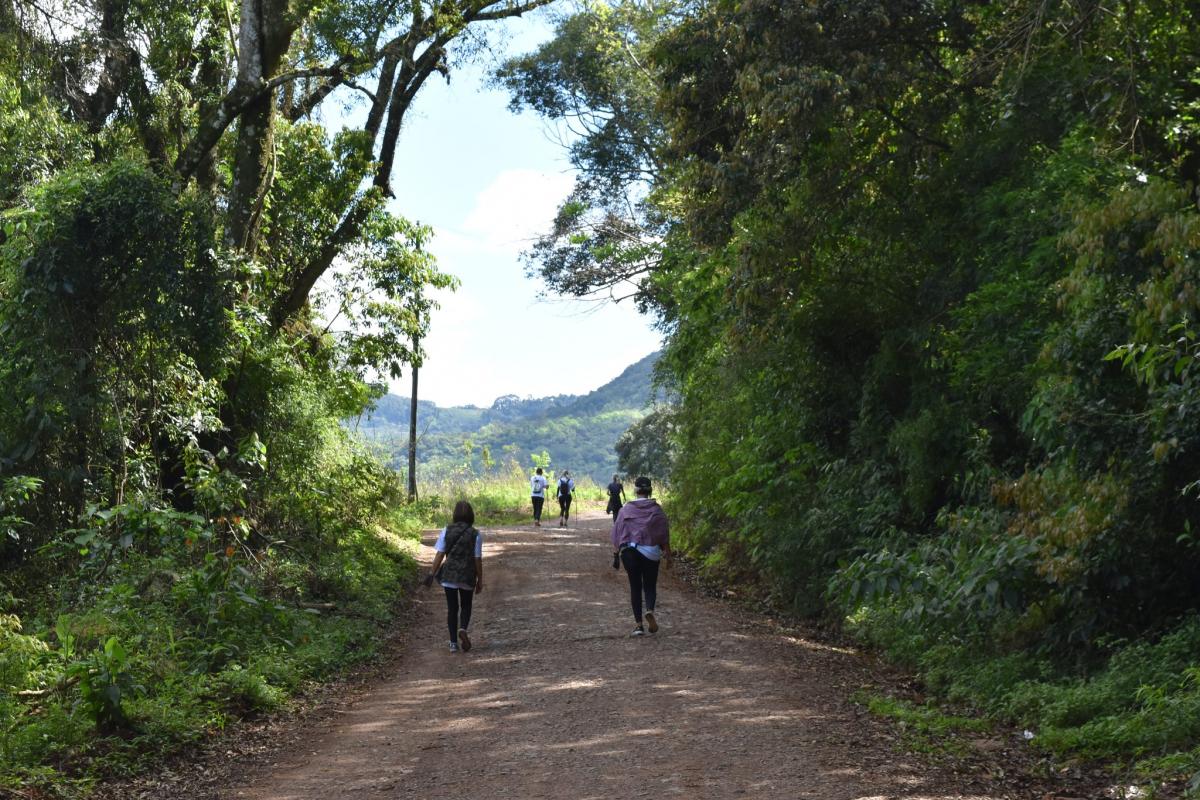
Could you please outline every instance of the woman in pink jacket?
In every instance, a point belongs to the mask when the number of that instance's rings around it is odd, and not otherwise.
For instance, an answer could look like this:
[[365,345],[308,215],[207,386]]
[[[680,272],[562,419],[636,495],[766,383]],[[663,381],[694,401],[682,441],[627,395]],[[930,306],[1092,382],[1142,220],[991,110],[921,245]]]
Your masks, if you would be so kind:
[[[629,577],[632,608],[636,623],[632,636],[642,636],[647,631],[654,633],[659,629],[654,613],[656,598],[656,586],[660,563],[664,557],[669,558],[670,552],[668,519],[659,504],[650,497],[652,488],[650,479],[643,476],[635,480],[635,498],[621,508],[612,529],[611,540],[614,550],[614,561],[619,558]],[[644,626],[643,621],[643,595],[645,603]]]

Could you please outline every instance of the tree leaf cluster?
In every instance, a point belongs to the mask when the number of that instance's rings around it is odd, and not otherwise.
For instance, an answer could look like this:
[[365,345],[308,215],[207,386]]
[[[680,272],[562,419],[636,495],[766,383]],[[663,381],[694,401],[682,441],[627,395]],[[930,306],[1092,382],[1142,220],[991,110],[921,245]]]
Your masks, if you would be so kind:
[[[771,2],[714,0],[670,6],[638,55],[652,85],[654,174],[624,183],[640,199],[653,265],[635,275],[636,295],[668,334],[659,376],[679,400],[671,415],[673,505],[689,548],[717,570],[759,581],[765,591],[805,612],[849,619],[914,663],[946,665],[953,658],[1006,657],[1030,649],[1067,670],[1104,661],[1098,638],[1156,636],[1195,612],[1198,445],[1193,414],[1200,128],[1196,123],[1200,22],[1193,5],[1169,0],[1119,3]],[[560,223],[529,255],[552,292],[603,295],[632,277],[603,241]],[[557,114],[546,98],[597,96],[550,45],[509,65],[514,103]],[[641,4],[616,3],[558,31],[564,42],[597,25],[617,37],[643,10]],[[586,207],[571,198],[561,220],[586,219]],[[579,162],[598,181],[604,168]]]

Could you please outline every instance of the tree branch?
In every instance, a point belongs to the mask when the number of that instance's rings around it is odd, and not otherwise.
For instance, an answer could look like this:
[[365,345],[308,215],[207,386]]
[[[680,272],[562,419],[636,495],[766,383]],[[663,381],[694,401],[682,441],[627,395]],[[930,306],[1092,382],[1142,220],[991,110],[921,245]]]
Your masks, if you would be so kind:
[[[424,17],[416,0],[414,4],[413,24],[405,34],[392,40],[371,60],[373,65],[383,58],[384,68],[365,129],[375,138],[386,109],[387,120],[373,184],[384,197],[391,197],[390,178],[403,118],[420,88],[432,73],[442,66],[446,45],[467,26],[475,22],[499,20],[518,16],[547,4],[553,0],[536,0],[520,5],[494,11],[483,10],[495,4],[495,0],[488,0],[476,7],[463,9],[462,24],[438,32],[420,56],[413,60],[417,46],[435,30],[436,17]],[[311,290],[348,244],[357,238],[377,199],[369,194],[361,197],[349,211],[315,257],[306,264],[287,291],[272,307],[269,317],[274,328],[280,328],[307,304]],[[399,67],[399,74],[388,93],[384,81],[390,65],[392,71]],[[341,83],[356,76],[340,76]]]
[[285,294],[272,306],[269,316],[273,329],[279,329],[307,303],[309,294],[319,279],[329,268],[345,246],[358,236],[362,226],[376,202],[375,197],[370,193],[358,199],[335,230],[326,241],[317,255],[309,261],[293,281]]
[[196,134],[176,160],[174,167],[177,174],[185,181],[190,178],[206,155],[217,143],[224,132],[243,111],[256,101],[287,82],[313,77],[335,75],[340,68],[336,66],[295,71],[281,75],[265,83],[236,85],[225,97],[216,109],[199,126]]
[[886,118],[902,130],[920,141],[948,152],[953,151],[951,145],[943,141],[928,136],[915,128],[882,105],[876,105],[875,108]]

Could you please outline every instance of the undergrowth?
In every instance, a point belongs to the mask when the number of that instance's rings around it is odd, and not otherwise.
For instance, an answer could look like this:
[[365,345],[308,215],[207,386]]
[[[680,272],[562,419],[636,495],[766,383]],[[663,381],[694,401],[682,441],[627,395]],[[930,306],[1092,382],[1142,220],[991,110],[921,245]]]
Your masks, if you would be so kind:
[[[348,529],[339,535],[337,543],[313,559],[294,559],[286,551],[254,553],[231,547],[182,569],[177,559],[131,555],[115,566],[103,584],[69,586],[58,599],[22,619],[10,613],[0,618],[0,742],[0,790],[39,791],[41,797],[83,797],[96,778],[140,773],[171,752],[205,738],[246,717],[286,707],[294,692],[374,655],[393,608],[414,569],[412,532],[424,521],[398,511],[388,527]],[[3,603],[10,612],[18,602],[10,594]]]
[[287,707],[296,693],[374,655],[414,572],[418,533],[429,526],[437,510],[429,503],[403,504],[396,475],[330,431],[320,453],[322,470],[273,474],[260,467],[258,479],[245,463],[262,450],[255,439],[243,444],[234,470],[231,456],[200,453],[189,464],[188,482],[197,508],[182,512],[151,493],[112,507],[87,509],[76,529],[62,532],[19,567],[4,572],[6,591],[0,592],[0,796],[82,798],[97,780],[137,773],[247,717]]
[[965,734],[986,734],[992,726],[986,721],[978,718],[947,714],[932,703],[918,705],[898,698],[859,691],[852,699],[857,703],[864,706],[873,714],[893,720],[899,728],[905,747],[912,751],[936,755],[964,756],[970,752],[970,747],[961,737]]
[[1192,614],[1176,621],[1166,632],[1134,640],[1104,640],[1069,653],[1047,648],[1017,648],[1001,634],[1018,623],[1008,618],[993,631],[994,638],[964,636],[917,623],[897,602],[861,605],[848,619],[849,628],[862,640],[884,651],[891,659],[918,672],[932,696],[974,710],[994,721],[1018,726],[1033,733],[1031,744],[1060,759],[1106,762],[1116,773],[1135,775],[1151,792],[1166,783],[1183,784],[1186,798],[1200,795],[1200,660],[1200,618]]

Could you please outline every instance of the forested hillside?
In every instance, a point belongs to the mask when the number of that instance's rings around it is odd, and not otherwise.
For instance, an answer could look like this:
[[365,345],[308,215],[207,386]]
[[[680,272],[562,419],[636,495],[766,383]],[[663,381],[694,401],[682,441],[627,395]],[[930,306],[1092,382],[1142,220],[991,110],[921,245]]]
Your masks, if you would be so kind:
[[[499,471],[513,461],[528,471],[534,467],[530,456],[549,453],[552,470],[570,469],[575,475],[588,476],[603,486],[619,466],[614,445],[627,429],[647,415],[654,394],[651,380],[658,353],[642,358],[605,385],[583,396],[565,395],[543,398],[499,397],[487,410],[471,406],[441,408],[428,401],[418,401],[418,476],[423,480],[438,480],[463,471],[481,475]],[[396,469],[406,470],[410,399],[386,394],[361,416],[348,423],[351,428],[382,448]]]
[[1190,775],[1200,770],[1200,497],[1197,313],[1200,309],[1200,22],[1195,4],[1182,1],[927,3],[893,0],[620,2],[564,17],[553,41],[497,71],[514,104],[584,130],[569,150],[581,176],[553,227],[529,252],[533,269],[562,294],[601,296],[636,285],[637,300],[668,335],[658,375],[679,399],[662,428],[672,448],[672,507],[688,549],[713,576],[754,581],[773,599],[808,615],[824,615],[920,671],[931,690],[1034,731],[1036,745],[1057,753],[1120,760],[1149,775]]

